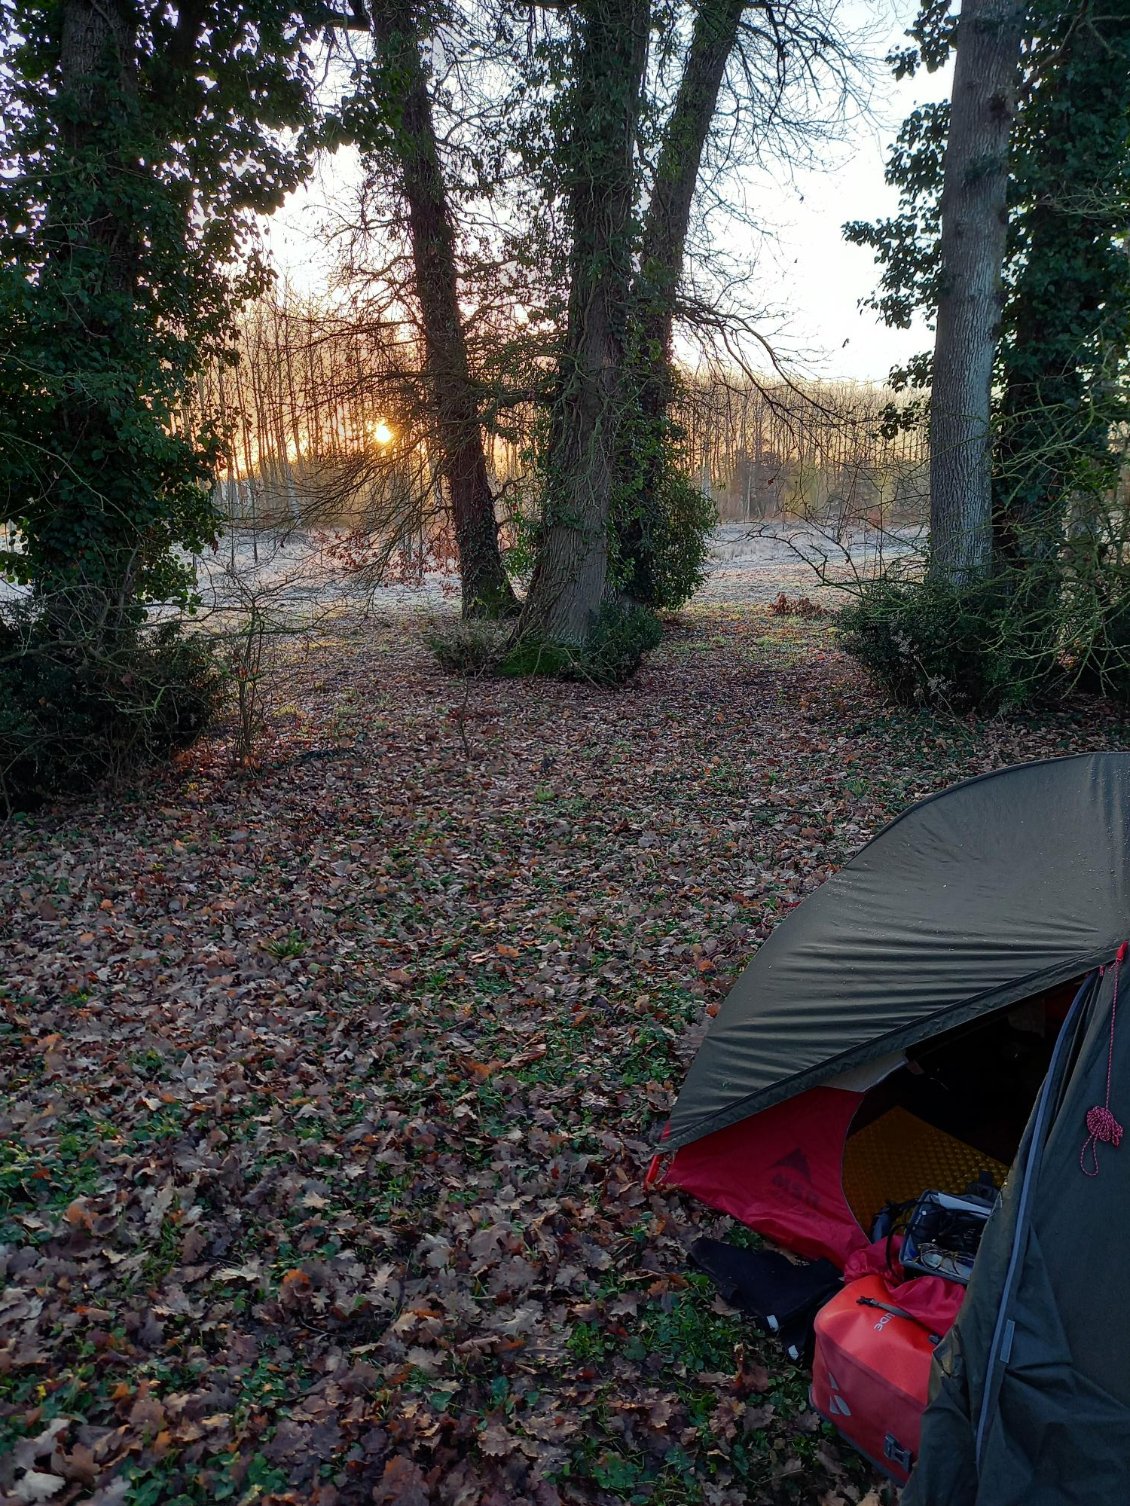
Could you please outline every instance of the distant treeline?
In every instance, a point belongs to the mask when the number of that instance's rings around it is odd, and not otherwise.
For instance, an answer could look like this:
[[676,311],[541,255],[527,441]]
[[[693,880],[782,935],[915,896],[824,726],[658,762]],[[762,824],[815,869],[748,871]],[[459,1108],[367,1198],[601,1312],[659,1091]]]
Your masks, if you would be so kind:
[[877,525],[923,520],[928,506],[928,456],[925,421],[903,396],[876,384],[772,381],[755,382],[747,377],[738,381],[699,379],[691,381],[676,416],[685,428],[688,471],[714,494],[722,519],[738,521],[787,516],[807,518],[834,525],[865,519]]
[[[230,438],[228,464],[217,480],[217,506],[236,527],[321,526],[418,536],[439,526],[443,506],[431,453],[417,346],[403,329],[288,298],[256,304],[241,322],[238,365],[214,368],[200,387],[201,407],[219,413]],[[879,526],[921,521],[926,515],[928,459],[925,422],[902,395],[875,384],[806,382],[715,373],[685,375],[674,417],[682,432],[685,472],[713,497],[724,522],[801,516],[834,527],[866,519]],[[485,391],[488,448],[502,518],[514,507],[537,507],[536,484],[529,462],[535,407],[528,393]]]

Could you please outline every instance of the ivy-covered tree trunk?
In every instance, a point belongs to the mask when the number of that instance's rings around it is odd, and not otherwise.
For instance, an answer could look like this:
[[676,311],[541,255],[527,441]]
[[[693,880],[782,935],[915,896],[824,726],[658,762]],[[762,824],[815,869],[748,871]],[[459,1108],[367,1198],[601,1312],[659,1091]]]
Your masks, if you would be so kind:
[[559,367],[546,466],[546,495],[540,547],[519,631],[566,645],[584,646],[595,624],[608,587],[608,531],[611,500],[618,473],[618,439],[623,414],[627,317],[631,287],[636,143],[649,20],[648,0],[583,0],[578,7],[579,44],[570,108],[570,136],[563,149],[572,236],[567,327]]
[[1024,259],[1013,290],[1001,360],[1001,415],[995,480],[994,537],[999,556],[1022,570],[1038,563],[1052,588],[1070,501],[1089,495],[1094,504],[1116,484],[1120,458],[1111,443],[1111,428],[1128,414],[1124,378],[1130,342],[1130,261],[1124,240],[1130,220],[1130,0],[1085,0],[1051,16],[1046,45],[1054,47],[1055,69],[1036,77],[1025,105],[1025,137],[1029,144],[1019,170],[1018,194],[1031,205],[1023,221],[1020,247]]
[[[184,599],[191,574],[172,554],[174,545],[197,550],[213,533],[210,481],[220,442],[212,432],[194,433],[184,420],[186,387],[203,346],[223,340],[239,280],[229,276],[240,226],[233,200],[230,225],[192,210],[199,186],[188,164],[211,153],[198,119],[196,49],[205,30],[204,0],[186,0],[173,17],[158,17],[127,0],[61,0],[56,17],[30,6],[19,24],[24,40],[13,72],[23,105],[5,121],[2,146],[11,193],[0,211],[0,397],[18,417],[0,453],[0,485],[23,538],[22,555],[4,561],[8,574],[32,584],[39,608],[62,639],[98,647],[134,631],[144,620],[146,600]],[[217,139],[239,153],[238,201],[265,198],[271,172],[256,180],[246,173],[255,136],[224,137],[238,94],[225,93],[228,105],[211,124]],[[256,15],[257,34],[266,46],[271,27],[264,7]],[[207,188],[221,196],[214,175]]]
[[408,212],[411,245],[426,356],[426,367],[440,452],[440,468],[447,489],[458,549],[464,617],[509,615],[519,608],[502,560],[492,492],[488,476],[476,389],[472,376],[459,300],[455,234],[440,160],[418,24],[411,0],[375,0],[371,13],[373,35],[388,77],[396,82],[393,142]]
[[992,450],[991,389],[1002,305],[1002,274],[1006,245],[1009,136],[1015,111],[1024,8],[1014,0],[963,0],[957,30],[956,59],[942,190],[939,287],[930,417],[930,526],[932,569],[937,576],[958,585],[986,573],[991,559]]
[[717,106],[722,81],[748,0],[705,0],[699,5],[677,95],[663,132],[653,186],[642,227],[636,302],[637,317],[643,342],[669,368],[676,295],[682,274],[693,200],[704,151]]
[[734,47],[747,0],[703,0],[698,9],[677,95],[663,132],[653,187],[642,227],[639,266],[632,302],[637,414],[625,434],[623,465],[635,498],[635,513],[621,530],[619,545],[629,595],[645,601],[652,596],[644,516],[659,492],[666,462],[667,414],[674,395],[672,338],[678,286],[682,276],[691,211],[703,154],[716,109],[726,65]]
[[54,195],[45,204],[46,265],[40,296],[78,307],[91,354],[83,369],[64,372],[54,452],[44,458],[44,484],[38,505],[37,593],[62,631],[84,638],[110,635],[131,618],[141,540],[106,497],[99,497],[77,479],[70,458],[74,453],[113,451],[115,419],[99,388],[99,351],[115,343],[114,323],[136,299],[141,249],[132,227],[115,213],[114,198],[130,175],[144,172],[121,124],[137,102],[136,15],[117,0],[63,0],[59,52],[58,120],[61,149]]
[[125,96],[137,93],[135,17],[117,3],[102,4],[95,0],[63,0],[60,54],[60,77],[61,133],[73,150],[88,142],[98,126],[100,105],[107,84]]

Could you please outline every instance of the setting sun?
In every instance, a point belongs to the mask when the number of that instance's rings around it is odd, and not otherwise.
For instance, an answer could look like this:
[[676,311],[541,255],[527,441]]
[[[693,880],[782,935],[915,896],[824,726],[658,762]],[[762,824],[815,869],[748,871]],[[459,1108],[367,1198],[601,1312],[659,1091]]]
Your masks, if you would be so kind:
[[394,437],[394,433],[390,426],[382,419],[375,426],[373,430],[373,437],[376,443],[382,446],[389,444]]

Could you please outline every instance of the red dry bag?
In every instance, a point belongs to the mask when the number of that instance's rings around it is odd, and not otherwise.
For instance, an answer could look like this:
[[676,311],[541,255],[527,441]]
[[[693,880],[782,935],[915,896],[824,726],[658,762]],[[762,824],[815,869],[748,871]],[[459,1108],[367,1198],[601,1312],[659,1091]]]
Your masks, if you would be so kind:
[[901,1484],[906,1482],[918,1451],[922,1416],[927,1403],[931,1360],[938,1337],[926,1324],[899,1309],[896,1297],[880,1275],[868,1275],[849,1283],[816,1314],[812,1394],[812,1406],[877,1467]]

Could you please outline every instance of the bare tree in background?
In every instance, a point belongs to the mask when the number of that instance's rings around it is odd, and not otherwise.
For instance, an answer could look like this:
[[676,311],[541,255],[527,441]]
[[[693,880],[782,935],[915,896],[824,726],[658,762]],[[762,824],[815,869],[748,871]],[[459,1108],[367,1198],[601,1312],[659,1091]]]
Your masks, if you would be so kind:
[[353,0],[354,23],[367,22],[374,48],[374,69],[359,71],[369,84],[367,105],[380,116],[376,128],[395,164],[405,207],[425,360],[424,373],[431,402],[438,466],[447,493],[458,551],[464,616],[510,615],[518,606],[502,559],[482,432],[477,385],[473,379],[460,304],[456,233],[434,119],[428,72],[423,53],[427,40],[420,6],[407,0]]
[[[834,24],[834,7],[791,0],[699,0],[674,99],[662,125],[640,237],[640,247],[632,300],[633,340],[637,361],[638,422],[630,434],[640,453],[624,457],[643,507],[629,522],[620,539],[621,555],[631,560],[631,576],[637,590],[648,583],[643,514],[657,503],[665,468],[673,462],[666,423],[679,389],[672,358],[675,322],[704,334],[721,322],[721,310],[702,301],[702,278],[697,306],[680,294],[696,197],[702,187],[704,163],[712,136],[721,140],[714,176],[725,175],[752,157],[761,161],[778,153],[783,160],[803,160],[811,136],[821,131],[824,146],[862,65],[860,43],[841,34]],[[814,107],[820,95],[832,95],[831,118],[823,118]]]
[[[675,388],[671,363],[674,325],[691,310],[701,329],[737,334],[722,308],[705,306],[714,283],[733,300],[734,286],[696,245],[693,298],[680,288],[705,162],[716,208],[729,198],[718,186],[747,157],[800,161],[807,141],[826,140],[825,94],[841,109],[855,59],[821,0],[703,0],[662,13],[648,2],[535,7],[527,18],[489,3],[441,10],[409,0],[351,0],[327,22],[348,40],[353,82],[338,125],[361,152],[366,184],[342,242],[342,303],[310,342],[350,341],[348,321],[405,353],[384,375],[385,413],[398,430],[396,446],[353,441],[322,473],[323,514],[354,512],[346,492],[387,500],[391,492],[370,482],[414,448],[423,485],[417,498],[396,496],[423,518],[436,503],[427,468],[439,474],[459,551],[466,615],[514,608],[495,526],[498,447],[518,449],[526,477],[508,497],[526,518],[539,518],[533,578],[521,630],[581,642],[605,598],[624,586],[622,534],[615,580],[608,579],[612,500],[634,486],[642,506],[659,505],[656,471],[678,465],[666,416]],[[347,357],[332,363],[338,404],[352,415],[361,391],[372,397],[381,386]],[[390,538],[404,524],[379,506],[371,513],[373,537]],[[299,468],[320,447],[312,435],[288,445]],[[627,432],[644,433],[650,479],[633,448]],[[398,207],[389,205],[388,183],[399,184]]]
[[464,615],[505,615],[518,607],[501,558],[493,496],[487,472],[476,389],[472,379],[460,308],[455,233],[444,185],[419,34],[411,4],[400,0],[373,0],[372,30],[383,66],[401,82],[402,93],[395,142],[409,216],[410,236],[426,355],[425,375],[431,390],[440,446],[440,467],[447,485],[460,561]]

